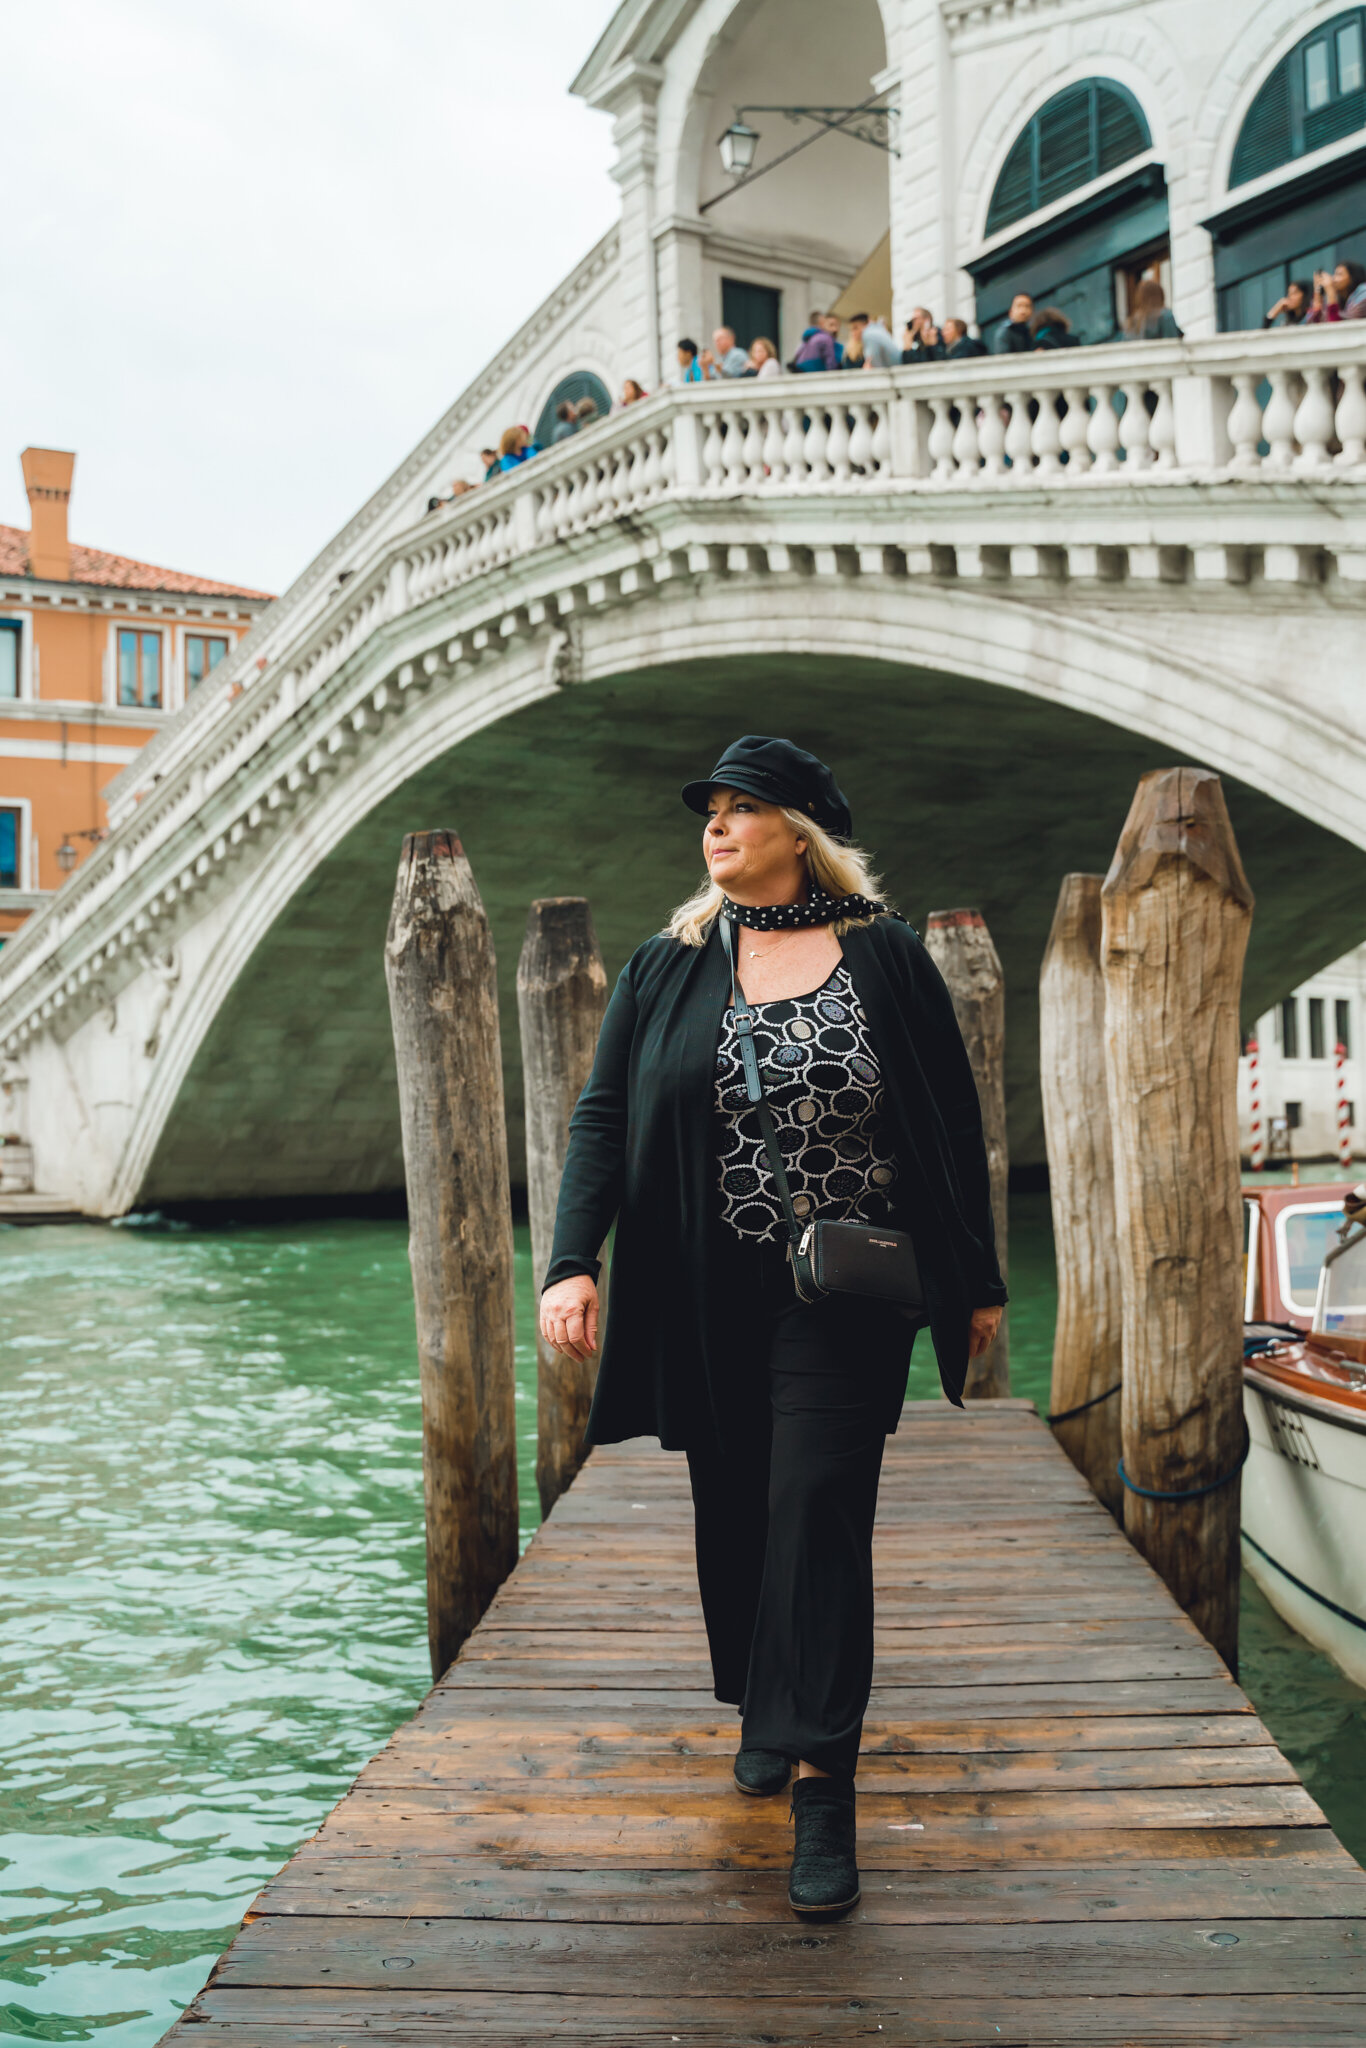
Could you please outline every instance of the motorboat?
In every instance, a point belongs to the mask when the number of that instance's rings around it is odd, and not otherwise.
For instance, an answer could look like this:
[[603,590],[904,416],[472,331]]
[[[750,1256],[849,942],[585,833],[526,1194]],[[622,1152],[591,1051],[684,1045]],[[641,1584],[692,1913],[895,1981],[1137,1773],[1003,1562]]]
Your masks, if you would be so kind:
[[1366,1188],[1335,1184],[1243,1188],[1245,1285],[1244,1402],[1250,1445],[1242,1480],[1243,1563],[1276,1609],[1293,1628],[1332,1658],[1354,1682],[1366,1688]]

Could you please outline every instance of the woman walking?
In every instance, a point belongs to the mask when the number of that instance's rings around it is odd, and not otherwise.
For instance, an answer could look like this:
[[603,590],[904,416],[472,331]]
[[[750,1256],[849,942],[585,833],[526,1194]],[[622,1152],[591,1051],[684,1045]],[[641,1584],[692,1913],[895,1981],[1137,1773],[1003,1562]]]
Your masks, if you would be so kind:
[[914,931],[887,908],[852,835],[850,811],[829,767],[783,739],[747,736],[682,796],[703,817],[707,882],[626,965],[606,1012],[593,1071],[574,1113],[540,1318],[546,1341],[578,1360],[596,1351],[598,1253],[615,1216],[612,1303],[588,1431],[590,1443],[648,1435],[687,1453],[695,1514],[697,1569],[717,1697],[742,1711],[736,1787],[762,1797],[792,1786],[795,1845],[788,1899],[795,1911],[832,1918],[858,1901],[854,1780],[873,1663],[872,1534],[884,1438],[898,1426],[914,1332],[929,1323],[946,1395],[959,1404],[969,1361],[994,1338],[1006,1296],[995,1253],[977,1092],[946,988]]

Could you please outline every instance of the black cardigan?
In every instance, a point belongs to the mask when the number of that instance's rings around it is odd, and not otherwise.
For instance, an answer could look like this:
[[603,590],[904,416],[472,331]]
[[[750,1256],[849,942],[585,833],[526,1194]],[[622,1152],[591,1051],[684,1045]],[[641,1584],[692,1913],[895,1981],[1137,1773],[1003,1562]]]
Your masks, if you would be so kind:
[[[587,1441],[612,1442],[646,1434],[673,1450],[726,1436],[728,1375],[716,1267],[720,1228],[714,1072],[730,977],[716,927],[701,948],[658,935],[628,960],[608,1006],[591,1075],[573,1114],[546,1286],[577,1274],[599,1274],[598,1252],[616,1216],[610,1299]],[[888,915],[845,933],[841,947],[881,1065],[885,1112],[898,1168],[893,1222],[915,1237],[944,1392],[961,1406],[971,1310],[1007,1300],[995,1252],[987,1166],[976,1087],[946,985],[913,928]]]

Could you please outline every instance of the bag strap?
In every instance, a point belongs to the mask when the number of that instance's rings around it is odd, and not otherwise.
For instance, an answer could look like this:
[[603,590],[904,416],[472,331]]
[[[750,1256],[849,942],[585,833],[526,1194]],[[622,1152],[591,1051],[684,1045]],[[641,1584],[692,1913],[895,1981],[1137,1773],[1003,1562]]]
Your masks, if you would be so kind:
[[739,1044],[748,1101],[754,1107],[760,1126],[771,1174],[781,1202],[791,1245],[795,1251],[799,1248],[804,1229],[796,1213],[769,1105],[764,1095],[754,1038],[754,1013],[740,986],[737,971],[733,919],[724,909],[719,916],[721,939],[730,970],[736,1036]]

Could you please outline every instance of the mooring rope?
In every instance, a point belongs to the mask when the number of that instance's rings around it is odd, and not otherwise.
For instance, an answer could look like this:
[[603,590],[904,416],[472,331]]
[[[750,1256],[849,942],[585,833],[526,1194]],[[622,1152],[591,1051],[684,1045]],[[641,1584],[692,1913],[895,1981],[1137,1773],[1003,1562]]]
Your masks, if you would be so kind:
[[1081,1404],[1064,1411],[1047,1414],[1044,1419],[1050,1425],[1058,1424],[1082,1414],[1108,1400],[1121,1390],[1122,1381],[1116,1383],[1102,1393]]
[[1245,1441],[1238,1459],[1228,1471],[1207,1484],[1188,1490],[1165,1490],[1149,1489],[1138,1485],[1130,1479],[1125,1470],[1122,1457],[1118,1460],[1117,1469],[1124,1486],[1134,1494],[1147,1499],[1170,1502],[1188,1501],[1213,1493],[1227,1484],[1238,1475],[1246,1461],[1251,1447],[1251,1438],[1245,1420]]

